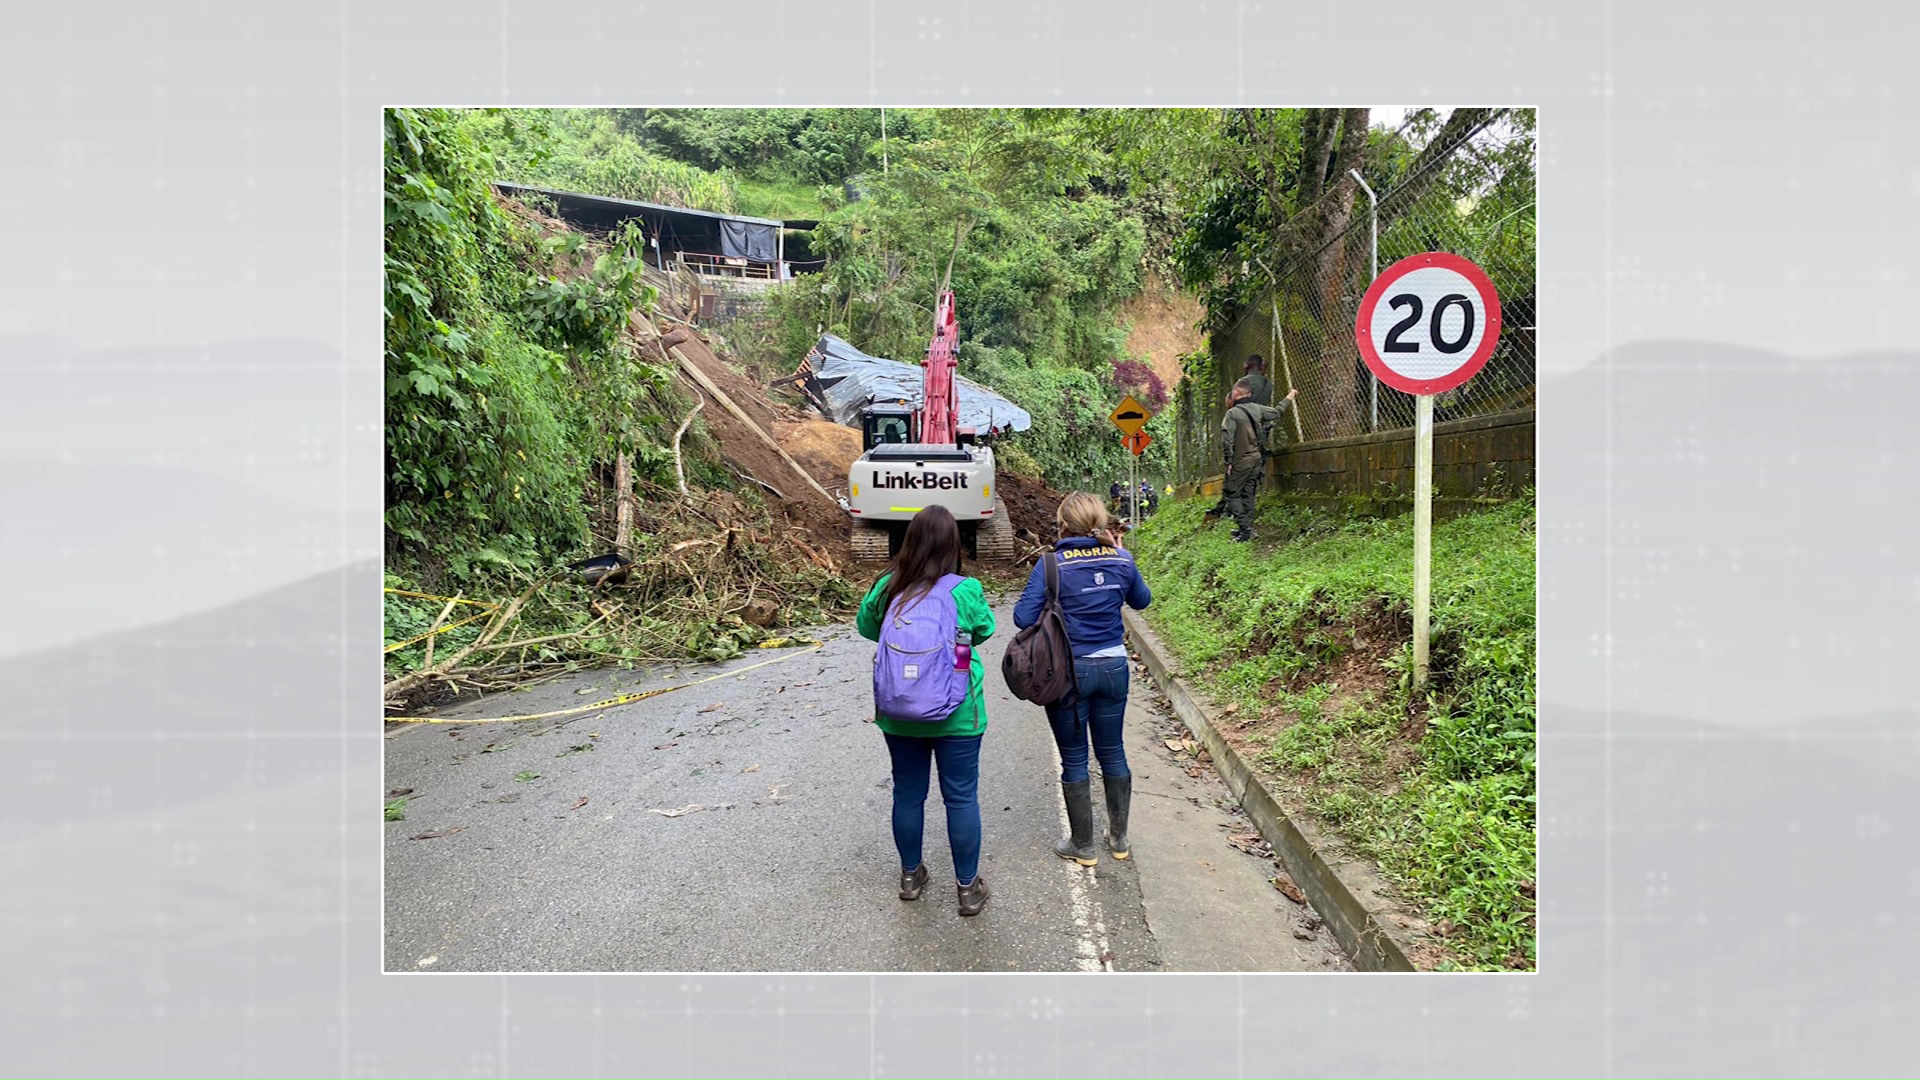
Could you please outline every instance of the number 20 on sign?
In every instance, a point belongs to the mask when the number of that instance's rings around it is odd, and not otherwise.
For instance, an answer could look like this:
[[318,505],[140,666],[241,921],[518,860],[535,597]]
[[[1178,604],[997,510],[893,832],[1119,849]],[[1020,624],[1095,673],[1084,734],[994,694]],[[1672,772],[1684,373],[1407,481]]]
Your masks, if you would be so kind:
[[1414,688],[1424,688],[1429,672],[1431,569],[1433,396],[1458,387],[1479,372],[1497,347],[1501,325],[1501,309],[1494,287],[1482,269],[1464,257],[1431,251],[1400,260],[1378,276],[1363,296],[1356,315],[1355,342],[1364,361],[1382,383],[1416,397],[1414,484]]

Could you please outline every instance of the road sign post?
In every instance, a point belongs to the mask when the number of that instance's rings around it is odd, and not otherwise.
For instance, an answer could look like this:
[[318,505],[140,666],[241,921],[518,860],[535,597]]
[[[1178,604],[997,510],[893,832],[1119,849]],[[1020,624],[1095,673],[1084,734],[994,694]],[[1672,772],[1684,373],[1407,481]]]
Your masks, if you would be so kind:
[[1499,298],[1485,272],[1468,260],[1448,253],[1425,253],[1404,258],[1377,275],[1362,299],[1356,316],[1355,340],[1364,361],[1381,383],[1415,396],[1414,515],[1413,688],[1424,689],[1429,673],[1431,562],[1433,397],[1464,383],[1480,371],[1498,344],[1501,323]]
[[1131,452],[1126,493],[1122,506],[1135,507],[1134,519],[1138,517],[1139,498],[1137,472],[1139,456],[1151,441],[1151,437],[1144,430],[1152,415],[1144,405],[1129,394],[1110,416],[1110,420],[1122,433],[1122,446]]

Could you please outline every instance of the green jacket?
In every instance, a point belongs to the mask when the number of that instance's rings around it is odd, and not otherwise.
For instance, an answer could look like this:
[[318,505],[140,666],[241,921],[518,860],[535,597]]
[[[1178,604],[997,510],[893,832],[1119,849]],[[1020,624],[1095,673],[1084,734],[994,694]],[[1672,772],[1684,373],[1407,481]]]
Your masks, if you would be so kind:
[[1275,408],[1248,401],[1244,401],[1228,409],[1222,419],[1222,446],[1229,466],[1240,466],[1259,460],[1266,430],[1284,414],[1291,402],[1283,398],[1279,407]]
[[1251,395],[1250,400],[1263,406],[1271,406],[1273,385],[1270,379],[1265,375],[1257,372],[1249,371],[1245,377],[1246,381],[1250,384]]
[[[996,623],[980,581],[966,577],[953,591],[960,630],[971,633],[974,650],[971,663],[969,693],[961,706],[947,721],[937,724],[892,720],[876,712],[876,725],[884,732],[895,735],[928,737],[981,735],[986,730],[987,718],[984,706],[984,667],[979,648],[995,631]],[[884,573],[861,602],[855,624],[860,634],[869,640],[877,641],[885,613],[884,590],[892,575]]]

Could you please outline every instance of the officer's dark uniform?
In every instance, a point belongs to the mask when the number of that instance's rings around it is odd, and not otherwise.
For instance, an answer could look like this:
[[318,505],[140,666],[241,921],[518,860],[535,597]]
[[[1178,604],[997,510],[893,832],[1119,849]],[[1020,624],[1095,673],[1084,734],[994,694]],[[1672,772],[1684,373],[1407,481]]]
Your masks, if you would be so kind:
[[1250,371],[1243,380],[1248,383],[1251,396],[1250,400],[1262,406],[1272,406],[1271,398],[1273,387],[1271,381],[1265,374],[1258,371]]
[[1228,470],[1224,486],[1225,508],[1237,523],[1236,537],[1251,537],[1255,498],[1264,469],[1262,434],[1283,414],[1288,402],[1283,400],[1280,408],[1272,408],[1246,399],[1227,409],[1222,424],[1222,444],[1227,453]]
[[[1249,370],[1244,379],[1249,387],[1250,401],[1261,406],[1271,406],[1273,384],[1265,374],[1257,370]],[[1210,521],[1229,508],[1224,487],[1221,501],[1206,512]],[[1259,443],[1262,447],[1270,446],[1272,423],[1268,422],[1258,429]],[[1222,443],[1230,468],[1234,455],[1231,443]]]

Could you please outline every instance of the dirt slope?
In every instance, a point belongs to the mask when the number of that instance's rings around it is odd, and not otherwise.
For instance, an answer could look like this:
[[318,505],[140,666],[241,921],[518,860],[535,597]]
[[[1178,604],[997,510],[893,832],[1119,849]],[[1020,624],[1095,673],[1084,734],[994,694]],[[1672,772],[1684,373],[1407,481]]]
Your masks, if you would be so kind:
[[1197,326],[1204,314],[1204,307],[1197,298],[1176,288],[1156,275],[1150,275],[1141,293],[1121,308],[1120,315],[1131,323],[1124,347],[1128,352],[1148,363],[1160,378],[1170,394],[1181,378],[1180,355],[1198,350],[1205,342]]

